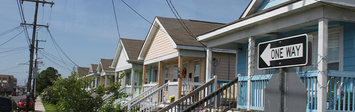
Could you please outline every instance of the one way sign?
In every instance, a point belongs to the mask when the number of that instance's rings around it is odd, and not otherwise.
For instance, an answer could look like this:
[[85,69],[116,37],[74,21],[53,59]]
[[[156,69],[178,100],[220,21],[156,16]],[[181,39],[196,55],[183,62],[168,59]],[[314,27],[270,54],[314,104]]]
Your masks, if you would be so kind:
[[308,44],[307,42],[308,38],[307,34],[301,34],[303,35],[299,35],[280,39],[265,42],[261,43],[258,44],[258,69],[267,69],[276,68],[289,67],[306,65],[308,61]]

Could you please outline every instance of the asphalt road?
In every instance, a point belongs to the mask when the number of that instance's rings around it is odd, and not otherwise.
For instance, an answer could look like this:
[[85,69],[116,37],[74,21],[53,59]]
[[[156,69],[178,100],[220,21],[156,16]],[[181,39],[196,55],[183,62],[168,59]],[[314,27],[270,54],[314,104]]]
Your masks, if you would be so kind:
[[20,96],[12,96],[12,97],[16,102],[17,104],[21,98],[26,98],[26,95],[22,95]]

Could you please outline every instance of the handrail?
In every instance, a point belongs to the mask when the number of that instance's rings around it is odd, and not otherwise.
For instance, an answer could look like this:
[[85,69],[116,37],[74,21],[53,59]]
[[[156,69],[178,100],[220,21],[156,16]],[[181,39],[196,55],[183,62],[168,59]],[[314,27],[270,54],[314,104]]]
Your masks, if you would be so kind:
[[[117,103],[122,99],[117,99],[112,103],[115,105],[119,104]],[[117,91],[120,92],[121,92],[126,89],[126,86],[124,86]]]
[[[168,87],[169,83],[169,82],[165,84],[160,87],[147,95],[133,103],[134,104],[129,104],[128,102],[128,110],[131,110],[132,107],[135,107],[133,108],[137,107],[138,104],[144,102],[142,101],[146,100],[151,97],[155,94]],[[140,108],[140,110],[142,110],[145,108]],[[123,108],[125,108],[125,106],[120,107]]]
[[158,84],[155,84],[154,86],[150,88],[146,91],[139,95],[133,98],[129,101],[123,104],[122,107],[128,106],[128,104],[130,104],[136,101],[143,96],[143,97],[148,94],[154,91],[156,91],[154,90],[158,88]]
[[[215,88],[217,88],[217,78],[215,75],[215,77],[203,85],[194,90],[190,93],[179,99],[173,103],[164,108],[158,111],[161,112],[168,111],[168,110],[173,108],[180,104],[183,104],[185,100],[186,102],[189,98],[190,102],[193,100],[199,100],[197,99],[201,97],[201,95],[203,96],[207,94],[204,94],[205,89],[209,89],[207,88],[213,84],[214,84]],[[184,103],[187,105],[188,105],[187,102]],[[193,97],[195,98],[192,98]]]
[[[226,111],[231,108],[231,105],[235,105],[236,102],[233,102],[238,100],[233,99],[236,98],[235,95],[235,83],[238,83],[238,77],[234,79],[220,88],[208,95],[204,98],[195,103],[184,110],[183,110],[184,112],[187,111],[189,112],[193,110],[201,110],[205,108],[203,107],[208,107],[208,105],[214,106],[216,110],[217,109],[223,109],[222,111]],[[232,99],[231,97],[232,93],[232,89],[234,89],[233,92],[233,97]],[[223,100],[224,99],[228,99],[228,94],[229,96],[229,100]],[[226,101],[227,103],[227,104],[224,102],[222,101]],[[226,108],[226,105],[228,105],[228,108]],[[209,108],[211,112],[211,110],[213,108]],[[228,92],[228,87],[229,89],[229,95]],[[231,101],[230,99],[234,100],[235,101]],[[229,88],[233,86],[234,86],[233,88]],[[203,108],[198,108],[201,107]],[[221,110],[217,110],[219,111]],[[224,93],[225,92],[227,93]]]

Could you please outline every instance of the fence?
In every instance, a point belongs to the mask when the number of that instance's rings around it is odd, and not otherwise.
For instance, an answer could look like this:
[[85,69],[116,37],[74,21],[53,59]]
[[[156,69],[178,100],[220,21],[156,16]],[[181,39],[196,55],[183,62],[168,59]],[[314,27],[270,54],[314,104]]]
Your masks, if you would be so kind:
[[[327,100],[327,107],[328,111],[355,111],[355,95],[353,94],[355,91],[355,72],[336,71],[330,70],[328,71]],[[254,75],[251,79],[252,84],[251,85],[251,110],[264,110],[264,89],[270,78],[271,78],[272,74],[268,74],[264,75]],[[297,73],[304,84],[306,88],[307,92],[307,102],[306,107],[308,112],[317,110],[317,79],[318,71],[305,71],[301,72],[297,72]],[[247,92],[246,94],[247,88],[247,76],[242,76],[239,81],[239,85],[238,108],[246,109],[247,103]]]

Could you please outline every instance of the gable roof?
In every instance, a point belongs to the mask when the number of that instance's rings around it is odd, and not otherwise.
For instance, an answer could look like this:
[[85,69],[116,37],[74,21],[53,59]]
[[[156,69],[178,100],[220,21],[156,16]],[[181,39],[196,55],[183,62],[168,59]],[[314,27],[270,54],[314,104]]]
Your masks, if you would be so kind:
[[197,46],[204,46],[199,42],[197,41],[195,37],[198,35],[210,30],[224,25],[223,23],[208,22],[204,21],[192,20],[187,20],[183,19],[183,24],[187,26],[188,30],[190,30],[193,35],[191,35],[183,28],[178,19],[174,18],[158,17],[156,17],[159,22],[160,22],[162,26],[166,31],[167,33],[177,45]]
[[[197,41],[196,36],[202,34],[207,31],[209,31],[215,28],[225,25],[226,24],[220,23],[210,22],[194,20],[190,20],[182,19],[179,23],[179,20],[175,18],[157,17],[156,17],[150,29],[142,47],[139,54],[138,60],[143,60],[153,40],[155,35],[158,30],[161,30],[166,33],[170,40],[171,40],[175,49],[179,45],[185,46],[204,47],[206,43]],[[181,24],[185,24],[190,32],[193,34],[191,35],[189,34]]]
[[144,40],[140,40],[130,39],[121,38],[117,47],[115,55],[112,63],[110,67],[113,68],[115,68],[119,60],[121,54],[123,50],[124,49],[126,50],[125,54],[129,59],[127,60],[131,60],[136,61],[138,58],[139,53],[144,42]]
[[129,58],[129,60],[137,60],[138,58],[139,52],[144,42],[145,41],[141,40],[127,39],[121,38],[121,40],[126,51]]
[[90,67],[89,74],[93,73],[97,73],[97,70],[98,64],[91,64]]
[[[224,25],[211,30],[198,35],[198,40],[202,40],[200,37],[211,33],[216,31],[238,23],[240,23],[245,20],[247,20],[256,16],[269,12],[274,10],[288,5],[297,2],[301,0],[290,0],[286,2],[280,4],[269,8],[258,12],[253,12],[251,11],[256,11],[261,4],[263,2],[252,3],[255,1],[253,0],[249,5],[242,15],[240,19],[234,21]],[[252,10],[248,10],[249,7]],[[258,23],[256,22],[255,22],[256,24]],[[230,30],[232,30],[231,28]]]
[[77,67],[77,72],[79,77],[81,77],[87,75],[88,75],[89,71],[90,68],[88,67]]
[[107,71],[114,70],[114,68],[111,68],[110,65],[112,64],[113,60],[114,59],[100,59],[100,61],[99,65],[97,69],[100,73],[102,71],[99,71],[101,67],[101,70]]

